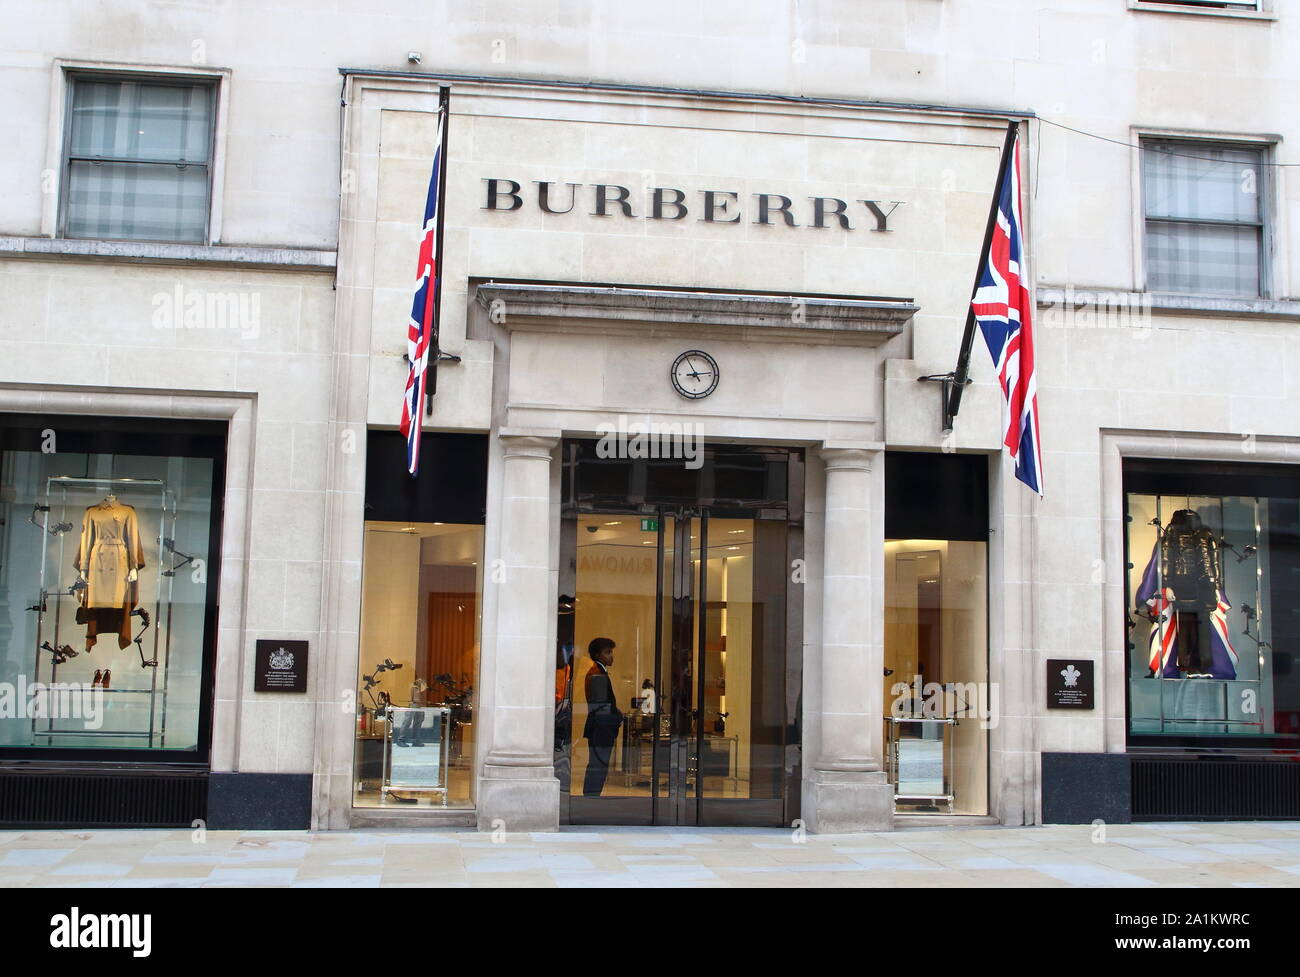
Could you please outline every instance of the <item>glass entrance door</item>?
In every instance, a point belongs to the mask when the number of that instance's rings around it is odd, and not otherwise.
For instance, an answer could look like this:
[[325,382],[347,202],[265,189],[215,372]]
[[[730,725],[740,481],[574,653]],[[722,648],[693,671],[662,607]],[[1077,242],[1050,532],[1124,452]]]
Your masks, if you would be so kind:
[[556,668],[556,767],[571,824],[783,824],[785,795],[785,757],[788,737],[786,635],[787,528],[784,520],[736,517],[699,507],[676,506],[636,512],[572,513],[564,516]]

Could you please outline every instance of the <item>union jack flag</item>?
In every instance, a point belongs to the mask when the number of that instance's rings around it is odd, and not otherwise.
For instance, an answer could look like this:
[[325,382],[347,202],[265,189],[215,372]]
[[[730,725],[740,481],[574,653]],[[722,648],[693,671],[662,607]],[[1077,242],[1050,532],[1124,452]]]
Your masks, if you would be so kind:
[[1031,297],[1022,236],[1019,148],[1019,135],[1014,141],[998,192],[996,220],[987,253],[982,255],[978,281],[971,306],[997,370],[1006,408],[1004,444],[1015,463],[1015,477],[1042,496],[1041,445],[1037,403]]
[[445,112],[439,112],[437,140],[424,215],[423,234],[420,245],[414,296],[408,324],[407,353],[410,368],[406,385],[400,428],[407,441],[408,473],[413,476],[418,474],[422,412],[426,390],[426,373],[431,349],[437,335],[436,304],[440,270],[436,267],[439,179],[442,162],[443,128],[446,123]]
[[[1147,615],[1153,622],[1148,641],[1148,667],[1153,677],[1182,678],[1176,651],[1179,641],[1180,615],[1177,594],[1161,580],[1161,539],[1158,535],[1136,594],[1138,610],[1146,609]],[[1219,679],[1236,679],[1239,658],[1231,643],[1227,613],[1231,606],[1222,587],[1217,587],[1214,607],[1209,612],[1209,635],[1208,662],[1205,648],[1201,652],[1203,673]],[[1186,623],[1194,630],[1198,627],[1197,614],[1191,612]]]

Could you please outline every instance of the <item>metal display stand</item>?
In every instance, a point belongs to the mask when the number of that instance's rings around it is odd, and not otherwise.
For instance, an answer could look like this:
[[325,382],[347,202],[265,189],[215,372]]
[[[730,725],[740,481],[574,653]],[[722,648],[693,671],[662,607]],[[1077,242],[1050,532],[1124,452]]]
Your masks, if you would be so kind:
[[381,799],[393,791],[440,793],[442,806],[447,806],[451,709],[447,707],[397,707],[389,706],[384,741]]
[[[150,653],[146,688],[110,688],[98,690],[106,699],[106,715],[112,716],[112,703],[118,702],[132,708],[147,696],[148,715],[147,728],[119,730],[59,727],[55,718],[31,718],[33,743],[42,740],[52,746],[65,737],[129,740],[143,740],[142,748],[165,748],[173,576],[164,572],[167,556],[163,542],[174,537],[177,504],[162,479],[49,476],[46,481],[39,597],[33,607],[37,614],[34,674],[38,682],[81,682],[88,665],[94,668],[96,651],[86,651],[84,626],[76,624],[80,578],[73,567],[85,510],[111,492],[132,506],[146,493],[156,500],[158,533],[142,540],[158,584],[149,602],[141,592],[140,609],[152,605],[150,637],[134,642],[143,661],[147,645]],[[62,663],[52,661],[51,650],[71,646],[78,654]],[[115,634],[100,634],[97,645],[118,639]],[[137,640],[144,634],[144,618],[137,617]]]

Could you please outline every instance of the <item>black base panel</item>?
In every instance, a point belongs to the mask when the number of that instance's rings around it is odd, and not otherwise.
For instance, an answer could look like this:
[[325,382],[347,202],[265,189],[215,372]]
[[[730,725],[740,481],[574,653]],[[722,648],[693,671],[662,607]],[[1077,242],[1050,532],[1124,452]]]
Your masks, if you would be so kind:
[[1131,817],[1130,756],[1122,754],[1087,753],[1042,753],[1042,822],[1048,824],[1086,824],[1098,820],[1109,824],[1130,823]]
[[308,830],[311,825],[312,791],[313,778],[311,774],[251,773],[212,772],[209,778],[207,828],[214,830],[238,829],[247,830]]

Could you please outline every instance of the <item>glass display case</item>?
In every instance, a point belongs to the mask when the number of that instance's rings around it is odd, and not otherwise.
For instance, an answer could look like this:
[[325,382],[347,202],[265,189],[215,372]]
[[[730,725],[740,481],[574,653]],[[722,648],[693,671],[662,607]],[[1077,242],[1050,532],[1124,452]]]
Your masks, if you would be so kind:
[[890,777],[893,784],[896,807],[910,813],[952,813],[954,752],[950,743],[957,720],[952,718],[907,718],[889,717],[888,722],[888,742],[887,749]]
[[387,709],[382,794],[387,795],[424,792],[439,794],[443,805],[447,805],[451,709],[444,707],[393,707]]

